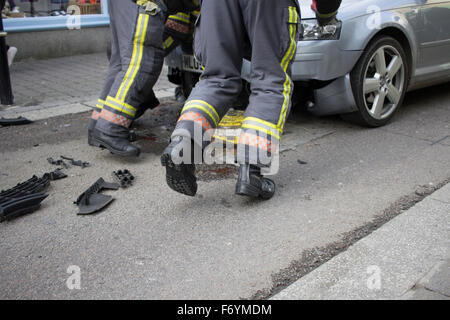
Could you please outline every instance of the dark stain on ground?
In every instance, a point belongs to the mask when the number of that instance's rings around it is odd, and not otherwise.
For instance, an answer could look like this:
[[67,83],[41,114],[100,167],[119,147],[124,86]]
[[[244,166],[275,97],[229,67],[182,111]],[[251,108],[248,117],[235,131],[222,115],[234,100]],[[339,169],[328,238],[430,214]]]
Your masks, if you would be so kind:
[[272,287],[257,291],[249,300],[267,300],[312,271],[347,249],[351,246],[400,214],[409,209],[429,195],[438,190],[450,182],[450,178],[448,178],[435,186],[425,185],[417,187],[415,192],[399,199],[378,215],[371,221],[356,229],[346,233],[342,234],[340,240],[323,247],[319,247],[304,251],[298,260],[294,261],[286,268],[272,275]]
[[137,139],[140,140],[145,140],[153,142],[156,142],[157,140],[156,136],[155,136],[151,134],[147,135],[137,135]]
[[200,181],[208,182],[212,181],[228,179],[233,179],[237,173],[236,167],[233,165],[207,165],[201,164],[203,165],[197,165],[196,172],[197,179]]
[[[43,144],[56,144],[79,139],[85,137],[87,142],[87,128],[91,113],[86,112],[77,114],[70,114],[37,121],[28,125],[5,127],[0,127],[0,148],[1,152],[9,152],[29,148]],[[166,144],[168,138],[174,127],[179,113],[183,105],[172,99],[163,99],[158,107],[152,110],[147,111],[142,118],[136,121],[133,127],[140,136],[147,136],[149,137],[158,136],[157,142],[146,139],[141,139],[138,143],[139,147],[142,143],[144,153],[160,153],[165,149],[159,144]],[[165,126],[166,135],[159,140],[159,136],[162,131],[158,127]]]

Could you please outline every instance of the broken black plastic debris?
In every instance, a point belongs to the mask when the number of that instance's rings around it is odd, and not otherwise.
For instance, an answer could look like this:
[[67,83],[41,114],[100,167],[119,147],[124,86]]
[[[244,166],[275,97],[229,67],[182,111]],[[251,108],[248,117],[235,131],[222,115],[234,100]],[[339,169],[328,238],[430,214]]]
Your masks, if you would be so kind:
[[62,159],[70,161],[72,165],[82,167],[83,169],[90,166],[91,165],[87,162],[86,162],[79,160],[75,160],[72,158],[67,157],[63,156],[61,156]]
[[116,171],[113,172],[113,175],[119,183],[122,188],[124,188],[128,187],[132,185],[135,179],[135,178],[131,173],[129,170],[125,169],[124,170],[120,170]]
[[25,182],[21,183],[10,189],[0,192],[0,222],[12,219],[37,210],[40,206],[40,204],[48,195],[41,192],[49,186],[51,180],[48,173],[41,178],[34,176]]
[[3,118],[0,118],[0,126],[11,126],[24,125],[29,124],[34,122],[23,117],[14,118],[10,119],[6,118],[1,117]]
[[49,178],[42,177],[44,178],[39,178],[34,175],[33,177],[25,182],[17,184],[16,186],[10,189],[0,192],[0,197],[4,197],[15,198],[23,196],[42,192],[45,188],[49,186],[50,182]]
[[47,158],[47,160],[50,164],[60,166],[61,166],[61,165],[65,167],[63,168],[68,168],[68,165],[64,162],[65,161],[61,159],[55,160],[54,159],[50,157],[51,158]]
[[104,195],[99,193],[103,190],[117,190],[121,187],[116,183],[111,183],[105,182],[103,178],[100,178],[90,187],[83,193],[82,193],[74,203],[79,207],[78,215],[87,215],[95,213],[106,207],[108,205],[115,199],[111,196]]
[[0,222],[18,217],[35,211],[39,208],[41,203],[48,195],[42,192],[50,185],[51,181],[59,180],[68,177],[59,169],[49,173],[46,173],[40,178],[35,175],[27,181],[18,184],[14,187],[10,189],[0,191]]
[[50,181],[54,181],[62,179],[67,178],[67,175],[62,172],[61,169],[56,169],[55,171],[48,173],[44,174],[44,178],[48,178]]
[[48,195],[44,193],[37,193],[24,196],[18,198],[14,198],[4,197],[0,196],[0,222],[7,220],[11,220],[18,217],[35,211],[39,208],[41,203]]

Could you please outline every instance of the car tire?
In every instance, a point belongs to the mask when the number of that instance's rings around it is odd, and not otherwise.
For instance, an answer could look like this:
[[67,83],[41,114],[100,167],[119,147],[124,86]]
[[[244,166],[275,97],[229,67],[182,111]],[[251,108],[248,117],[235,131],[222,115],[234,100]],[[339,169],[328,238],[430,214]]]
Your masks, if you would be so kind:
[[346,120],[363,126],[374,127],[379,127],[388,123],[398,111],[402,104],[408,87],[409,79],[409,68],[407,56],[401,44],[393,38],[388,36],[380,36],[373,39],[363,53],[350,75],[352,89],[357,107],[359,111],[341,116]]

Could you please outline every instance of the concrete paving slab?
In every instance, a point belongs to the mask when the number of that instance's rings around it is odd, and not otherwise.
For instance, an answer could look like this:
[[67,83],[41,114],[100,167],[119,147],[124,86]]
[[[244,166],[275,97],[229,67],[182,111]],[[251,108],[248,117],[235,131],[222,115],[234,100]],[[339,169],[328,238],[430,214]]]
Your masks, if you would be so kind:
[[418,282],[418,285],[427,289],[438,293],[446,296],[450,298],[450,259],[436,264],[428,274]]
[[[367,237],[359,241],[347,250],[332,259],[273,297],[274,300],[291,299],[399,299],[421,279],[425,276],[434,265],[443,259],[450,258],[450,204],[428,198],[395,218]],[[433,284],[439,287],[448,286],[449,278],[442,282],[438,280]],[[449,196],[450,189],[446,188]]]
[[435,292],[428,290],[424,288],[417,288],[419,289],[412,290],[407,293],[403,296],[402,295],[401,300],[450,300],[450,297],[445,296]]
[[74,114],[86,112],[92,110],[91,108],[83,104],[79,103],[55,107],[51,107],[37,110],[18,112],[4,112],[0,115],[6,118],[13,118],[17,117],[22,116],[30,120],[35,121],[56,117],[69,114]]
[[431,198],[435,200],[438,200],[443,202],[450,203],[450,185],[447,185],[445,186],[439,190],[438,190],[431,195]]

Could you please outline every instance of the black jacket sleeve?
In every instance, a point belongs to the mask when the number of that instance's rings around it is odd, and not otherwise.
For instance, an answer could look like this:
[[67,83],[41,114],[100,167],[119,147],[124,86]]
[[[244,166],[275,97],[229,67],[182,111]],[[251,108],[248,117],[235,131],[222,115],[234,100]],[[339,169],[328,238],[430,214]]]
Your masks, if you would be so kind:
[[167,4],[168,12],[169,14],[173,14],[179,12],[190,12],[196,10],[199,6],[199,2],[196,0],[165,0],[166,6]]
[[317,17],[319,21],[320,22],[325,23],[334,19],[341,4],[342,0],[313,0],[312,8],[316,11]]

